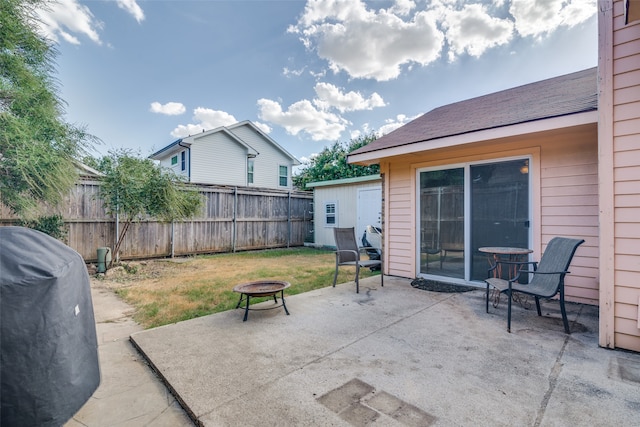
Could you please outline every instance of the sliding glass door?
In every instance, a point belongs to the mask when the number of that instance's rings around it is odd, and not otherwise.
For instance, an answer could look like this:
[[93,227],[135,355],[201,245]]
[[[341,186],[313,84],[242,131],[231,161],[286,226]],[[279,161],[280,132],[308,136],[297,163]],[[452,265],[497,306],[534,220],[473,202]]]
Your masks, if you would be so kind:
[[529,247],[529,159],[516,159],[488,163],[467,164],[449,168],[418,171],[419,183],[419,274],[444,277],[467,281],[472,280],[480,281],[486,279],[488,263],[487,255],[479,252],[478,248],[488,246]]
[[420,273],[464,279],[464,205],[465,201],[464,192],[464,168],[455,168],[420,172]]

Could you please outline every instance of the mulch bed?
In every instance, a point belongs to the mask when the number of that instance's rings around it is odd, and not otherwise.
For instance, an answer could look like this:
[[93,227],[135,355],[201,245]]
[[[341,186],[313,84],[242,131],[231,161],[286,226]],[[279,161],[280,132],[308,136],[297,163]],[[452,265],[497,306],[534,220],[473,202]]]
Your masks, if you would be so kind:
[[467,292],[479,289],[480,288],[469,286],[455,284],[420,278],[416,278],[411,282],[411,286],[418,289],[435,292],[450,293]]

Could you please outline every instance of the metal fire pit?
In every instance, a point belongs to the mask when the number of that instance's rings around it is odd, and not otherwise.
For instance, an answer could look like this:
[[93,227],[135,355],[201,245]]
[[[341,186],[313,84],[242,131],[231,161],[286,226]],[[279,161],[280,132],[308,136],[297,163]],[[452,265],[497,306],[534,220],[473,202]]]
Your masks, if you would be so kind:
[[[290,283],[285,281],[277,281],[268,280],[264,281],[255,281],[236,285],[233,289],[233,291],[241,294],[236,309],[239,308],[243,301],[246,301],[244,318],[243,321],[247,320],[249,310],[264,310],[282,307],[284,308],[286,314],[289,315],[285,302],[283,293],[284,289],[290,287]],[[271,307],[256,309],[250,309],[249,306],[251,297],[270,297],[273,296],[274,301],[277,305]],[[278,304],[277,295],[280,292],[281,304]]]

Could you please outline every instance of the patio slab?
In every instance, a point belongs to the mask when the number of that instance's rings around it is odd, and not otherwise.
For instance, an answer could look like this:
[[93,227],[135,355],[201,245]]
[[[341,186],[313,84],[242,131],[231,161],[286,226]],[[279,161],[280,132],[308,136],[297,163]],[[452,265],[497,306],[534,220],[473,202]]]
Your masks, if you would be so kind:
[[280,310],[250,311],[248,321],[242,322],[243,311],[238,309],[132,334],[130,339],[158,373],[197,425],[210,426],[260,425],[375,426],[525,425],[540,426],[569,425],[640,425],[640,354],[601,349],[597,346],[598,308],[570,303],[567,307],[573,334],[564,334],[557,302],[544,302],[542,319],[532,310],[514,306],[511,335],[506,330],[506,304],[484,311],[484,290],[461,293],[435,293],[412,288],[408,279],[385,277],[385,287],[380,287],[378,276],[361,281],[361,293],[356,295],[354,282],[285,298],[291,316]]

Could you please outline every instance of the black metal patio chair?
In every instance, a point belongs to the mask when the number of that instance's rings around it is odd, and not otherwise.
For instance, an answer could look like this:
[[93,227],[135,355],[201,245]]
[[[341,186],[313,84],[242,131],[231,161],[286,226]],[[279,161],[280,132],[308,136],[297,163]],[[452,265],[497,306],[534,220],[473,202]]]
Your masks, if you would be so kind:
[[354,227],[349,228],[334,228],[334,235],[336,247],[336,265],[333,283],[333,287],[335,287],[340,266],[355,266],[356,270],[355,278],[356,288],[356,292],[359,293],[359,273],[361,267],[370,268],[376,268],[380,267],[381,271],[381,286],[384,285],[382,266],[382,256],[380,260],[361,259],[360,255],[363,248],[358,248]]
[[[511,316],[513,295],[518,294],[534,296],[538,315],[541,317],[540,298],[550,299],[559,293],[559,301],[565,332],[570,335],[570,330],[565,308],[564,277],[569,273],[568,268],[577,249],[585,240],[560,237],[554,237],[548,244],[539,262],[515,262],[519,265],[531,265],[534,269],[525,269],[521,267],[516,276],[507,280],[497,277],[490,277],[486,281],[486,312],[489,312],[489,298],[490,288],[494,288],[500,292],[506,294],[508,299],[508,315],[507,330],[511,333]],[[497,261],[489,270],[489,276],[502,264],[514,264],[514,262]],[[517,283],[522,275],[523,279],[526,274],[532,279],[526,284]]]

